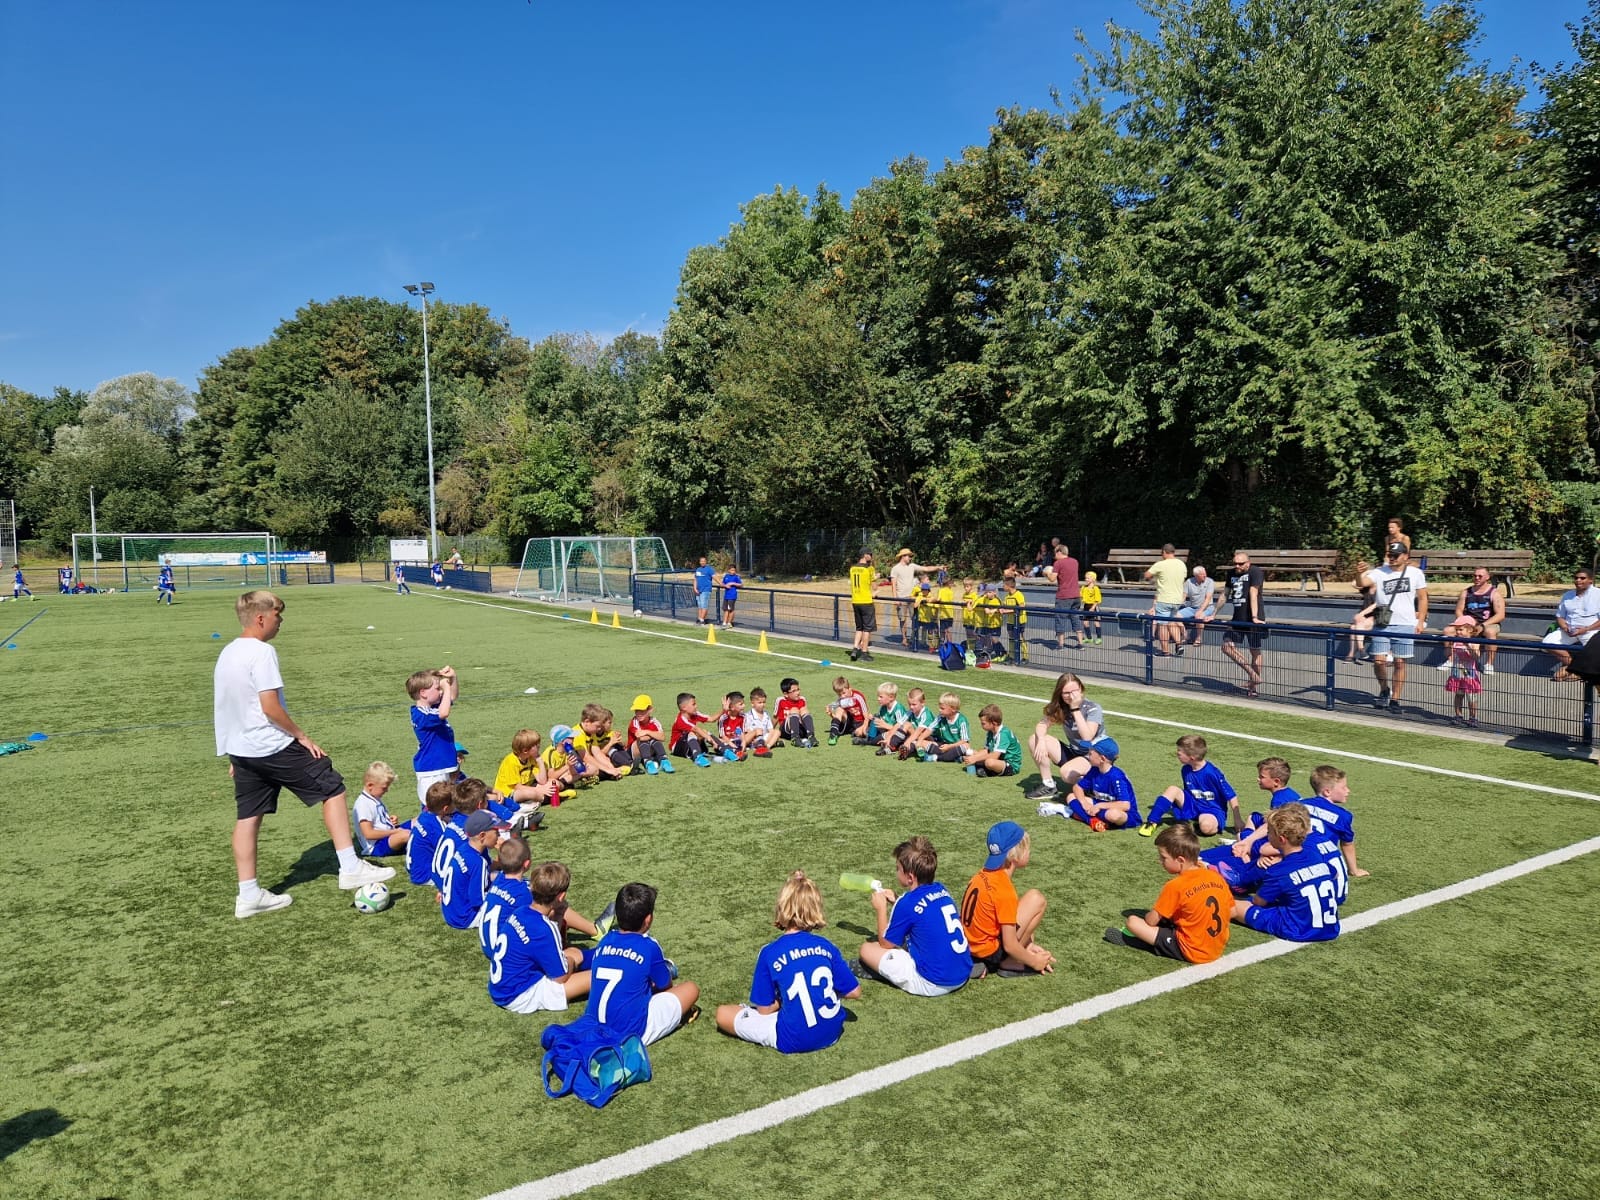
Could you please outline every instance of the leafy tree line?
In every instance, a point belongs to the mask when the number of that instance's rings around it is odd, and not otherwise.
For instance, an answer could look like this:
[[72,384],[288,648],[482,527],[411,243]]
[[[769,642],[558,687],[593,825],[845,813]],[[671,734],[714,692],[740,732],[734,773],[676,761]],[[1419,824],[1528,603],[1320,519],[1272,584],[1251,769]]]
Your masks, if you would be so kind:
[[[771,537],[849,526],[989,529],[1013,534],[1020,552],[1042,529],[1109,544],[1369,546],[1387,515],[1404,513],[1428,545],[1534,546],[1551,566],[1587,559],[1600,522],[1594,332],[1600,317],[1600,15],[1574,30],[1574,60],[1543,76],[1543,105],[1529,114],[1520,81],[1476,64],[1471,5],[1394,0],[1145,0],[1152,35],[1114,28],[1105,51],[1085,50],[1079,87],[1051,108],[1001,111],[987,141],[940,168],[906,157],[852,197],[778,189],[750,200],[724,238],[689,252],[661,339],[630,333],[607,344],[565,335],[531,345],[476,304],[429,307],[440,525],[448,535],[486,529],[506,540],[583,530],[740,529]],[[267,528],[302,543],[423,530],[426,502],[420,312],[382,299],[345,297],[304,306],[261,346],[231,350],[206,369],[195,392],[143,375],[45,399],[0,386],[0,465],[34,533],[56,540],[87,524],[86,487],[94,483],[106,527]]]

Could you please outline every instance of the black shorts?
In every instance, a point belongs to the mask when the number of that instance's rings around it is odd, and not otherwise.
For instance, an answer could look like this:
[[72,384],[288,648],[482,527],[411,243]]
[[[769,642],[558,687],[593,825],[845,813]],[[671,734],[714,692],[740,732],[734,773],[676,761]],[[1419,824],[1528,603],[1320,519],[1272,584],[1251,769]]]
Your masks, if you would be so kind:
[[857,632],[873,632],[877,631],[876,606],[874,602],[866,603],[853,603],[854,627]]
[[1169,958],[1184,962],[1189,961],[1183,953],[1176,937],[1175,927],[1162,925],[1157,928],[1155,942],[1144,947],[1159,957]]
[[1250,620],[1237,618],[1228,623],[1223,638],[1224,643],[1245,643],[1253,650],[1260,650],[1263,638],[1262,627]]
[[1005,960],[1006,955],[1002,947],[986,957],[973,956],[974,962],[982,964],[990,973],[998,972]]
[[287,788],[310,807],[342,795],[346,790],[344,781],[328,757],[316,758],[297,741],[292,743],[270,756],[251,758],[228,755],[232,767],[238,819],[242,820],[276,812],[278,796],[283,788]]

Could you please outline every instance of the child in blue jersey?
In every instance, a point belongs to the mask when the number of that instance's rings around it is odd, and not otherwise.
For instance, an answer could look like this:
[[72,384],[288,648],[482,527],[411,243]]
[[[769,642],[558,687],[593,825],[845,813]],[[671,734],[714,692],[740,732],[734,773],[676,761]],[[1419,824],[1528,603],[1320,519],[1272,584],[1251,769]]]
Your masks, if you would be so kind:
[[444,830],[450,819],[453,806],[453,784],[439,782],[430,787],[421,812],[412,824],[411,836],[406,848],[408,878],[415,885],[430,884],[437,889],[439,881],[435,868],[435,859]]
[[360,853],[367,857],[384,857],[404,853],[411,837],[412,822],[397,822],[387,809],[382,799],[397,776],[385,761],[373,761],[365,772],[362,791],[355,802],[353,826]]
[[488,857],[499,844],[508,827],[487,810],[480,810],[468,816],[463,825],[448,825],[440,838],[435,860],[441,910],[445,923],[454,929],[475,929],[480,921],[489,882]]
[[725,629],[733,629],[734,623],[735,609],[742,580],[735,569],[730,568],[723,573],[721,581],[723,592],[722,606],[723,610],[722,624]]
[[500,852],[501,872],[491,886],[479,930],[480,945],[489,963],[488,994],[496,1004],[512,1012],[565,1011],[570,1001],[586,996],[592,977],[584,967],[584,951],[564,946],[561,914],[571,874],[563,863],[543,862],[527,879],[530,857],[526,842],[515,836],[502,845]]
[[58,569],[58,590],[60,594],[69,595],[73,593],[73,569],[69,566],[64,566]]
[[982,777],[1001,777],[1014,776],[1020,772],[1022,761],[1022,747],[1015,734],[1003,725],[1003,710],[997,705],[991,703],[979,711],[979,722],[986,735],[983,750],[975,749],[965,757],[968,773]]
[[172,567],[168,564],[163,564],[160,570],[156,589],[158,594],[158,603],[164,602],[171,606],[175,593],[175,585]]
[[31,602],[34,598],[33,594],[26,584],[22,570],[19,564],[14,571],[13,600],[20,600],[22,595],[28,596]]
[[685,981],[673,982],[673,969],[657,942],[649,935],[657,893],[654,887],[636,882],[622,886],[614,903],[614,925],[594,950],[591,960],[591,989],[585,1015],[597,1021],[615,1043],[637,1035],[647,1046],[697,1016],[698,985]]
[[1091,769],[1073,784],[1070,799],[1065,803],[1043,801],[1038,806],[1039,815],[1058,815],[1083,822],[1094,832],[1140,825],[1139,807],[1131,781],[1115,763],[1121,749],[1114,739],[1102,735],[1091,743],[1085,753]]
[[815,883],[801,871],[795,871],[786,881],[778,897],[773,923],[782,934],[759,951],[748,1003],[719,1005],[715,1018],[721,1032],[789,1054],[818,1050],[834,1044],[841,1037],[846,1017],[842,1001],[860,996],[860,985],[838,948],[814,931],[825,927],[822,900]]
[[413,759],[419,802],[425,799],[428,789],[435,782],[452,780],[458,768],[457,741],[448,719],[460,691],[454,669],[447,665],[436,670],[419,670],[407,679],[406,688],[412,702],[410,717],[418,743]]
[[404,566],[397,562],[394,565],[394,579],[396,583],[396,593],[408,595],[412,592],[406,582]]
[[[1287,761],[1280,757],[1269,757],[1258,762],[1258,787],[1270,796],[1269,808],[1275,808],[1302,800],[1301,795],[1288,784],[1293,773]],[[1264,818],[1261,812],[1252,812],[1247,820],[1236,819],[1236,827],[1240,836],[1235,845],[1235,854],[1242,858],[1247,856],[1257,858],[1264,866],[1274,859],[1275,853],[1267,840]]]
[[1339,880],[1330,864],[1305,845],[1312,831],[1310,816],[1303,804],[1292,802],[1269,811],[1265,823],[1269,840],[1279,859],[1265,868],[1252,901],[1243,898],[1235,901],[1232,920],[1254,930],[1290,941],[1304,942],[1334,940],[1339,934],[1338,902]]
[[935,881],[937,854],[929,838],[918,835],[895,847],[896,879],[905,891],[898,901],[889,889],[877,889],[870,898],[877,917],[878,940],[863,945],[858,953],[862,965],[896,987],[916,996],[933,997],[948,994],[963,986],[974,974],[970,950],[958,913],[957,904],[945,886]]
[[[1324,764],[1313,769],[1308,777],[1314,797],[1302,800],[1311,818],[1313,834],[1319,841],[1332,838],[1341,857],[1340,872],[1344,879],[1368,877],[1371,873],[1358,865],[1352,814],[1348,808],[1350,790],[1346,772],[1336,767]],[[1341,893],[1340,904],[1345,899]]]
[[1226,827],[1228,808],[1237,796],[1220,769],[1207,761],[1208,745],[1200,734],[1186,734],[1177,739],[1177,757],[1181,767],[1181,785],[1167,788],[1153,805],[1148,816],[1138,829],[1141,836],[1153,836],[1157,826],[1165,820],[1186,821],[1201,835],[1214,836]]

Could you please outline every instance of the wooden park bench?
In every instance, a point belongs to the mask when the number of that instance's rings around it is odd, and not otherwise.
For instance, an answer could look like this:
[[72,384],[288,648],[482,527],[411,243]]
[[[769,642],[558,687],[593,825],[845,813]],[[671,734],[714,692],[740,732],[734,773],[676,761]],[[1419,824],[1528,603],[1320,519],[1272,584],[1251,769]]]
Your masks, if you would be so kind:
[[1322,591],[1324,576],[1335,571],[1339,555],[1338,550],[1284,549],[1251,549],[1246,551],[1252,564],[1259,567],[1267,574],[1279,573],[1300,575],[1300,590],[1304,591],[1314,578],[1317,591]]
[[1423,556],[1427,559],[1426,575],[1432,576],[1469,578],[1479,566],[1488,570],[1492,580],[1503,584],[1507,597],[1514,595],[1514,580],[1524,579],[1531,571],[1533,552],[1529,550],[1457,550],[1445,549],[1431,550],[1413,549],[1412,562],[1420,567]]
[[[1135,582],[1142,581],[1145,571],[1163,556],[1160,548],[1121,548],[1108,551],[1106,561],[1093,563],[1092,567],[1101,573],[1103,582],[1110,582],[1106,573],[1116,569],[1119,583],[1128,583],[1125,572],[1131,569],[1136,571]],[[1190,551],[1186,548],[1180,548],[1175,551],[1177,559],[1187,561]]]

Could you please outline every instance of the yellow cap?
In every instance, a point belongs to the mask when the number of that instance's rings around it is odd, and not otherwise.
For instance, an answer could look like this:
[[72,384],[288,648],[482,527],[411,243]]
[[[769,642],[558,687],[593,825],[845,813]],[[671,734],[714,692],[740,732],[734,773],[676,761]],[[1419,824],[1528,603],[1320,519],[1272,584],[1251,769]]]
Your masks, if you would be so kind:
[[632,711],[642,711],[652,707],[652,701],[650,696],[643,694],[637,695],[632,703]]

